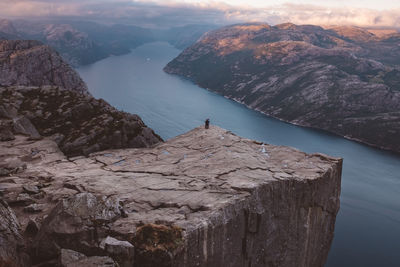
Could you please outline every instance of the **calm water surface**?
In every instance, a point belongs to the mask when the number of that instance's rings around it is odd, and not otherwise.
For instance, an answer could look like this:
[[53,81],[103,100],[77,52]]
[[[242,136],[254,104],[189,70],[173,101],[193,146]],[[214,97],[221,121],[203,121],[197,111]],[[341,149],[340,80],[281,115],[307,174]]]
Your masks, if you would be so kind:
[[205,118],[211,118],[212,123],[245,137],[273,144],[292,146],[307,152],[320,152],[344,158],[344,165],[342,181],[341,208],[336,221],[335,237],[326,266],[400,266],[400,157],[387,152],[368,147],[339,137],[315,130],[307,129],[291,125],[268,117],[199,87],[181,78],[163,73],[162,68],[181,52],[166,43],[152,43],[139,47],[127,55],[109,58],[78,69],[93,95],[98,98],[102,98],[122,110],[139,114],[146,123],[165,139],[181,134],[203,123]]

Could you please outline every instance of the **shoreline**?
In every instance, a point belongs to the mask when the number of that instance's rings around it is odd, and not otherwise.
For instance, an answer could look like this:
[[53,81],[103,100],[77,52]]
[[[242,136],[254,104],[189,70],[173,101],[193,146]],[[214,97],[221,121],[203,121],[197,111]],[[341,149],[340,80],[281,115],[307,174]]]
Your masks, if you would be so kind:
[[286,123],[293,125],[310,129],[320,131],[340,137],[345,139],[351,141],[367,146],[371,148],[378,149],[382,151],[391,153],[397,156],[400,156],[400,151],[388,147],[384,147],[370,143],[366,141],[356,138],[343,135],[336,132],[325,129],[312,126],[289,121],[283,119],[272,115],[258,109],[254,109],[245,103],[239,100],[219,93],[208,88],[206,88],[195,82],[190,78],[176,73],[172,73],[167,71],[167,66],[163,68],[164,72],[171,75],[174,75],[189,81],[201,88],[219,95],[227,99],[231,100],[244,106],[249,109],[260,113],[266,116],[277,120]]

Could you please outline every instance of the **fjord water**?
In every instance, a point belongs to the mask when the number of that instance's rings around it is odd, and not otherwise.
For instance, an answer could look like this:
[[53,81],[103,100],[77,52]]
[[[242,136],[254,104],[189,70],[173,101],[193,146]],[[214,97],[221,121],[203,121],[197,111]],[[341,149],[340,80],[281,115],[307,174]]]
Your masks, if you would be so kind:
[[336,221],[335,236],[326,266],[400,266],[400,156],[347,140],[343,138],[320,131],[294,126],[266,116],[230,100],[201,88],[184,79],[164,73],[162,68],[181,52],[166,43],[150,43],[142,46],[123,56],[112,57],[78,69],[78,71],[95,97],[104,99],[121,110],[139,114],[147,125],[152,128],[166,140],[202,124],[206,118],[211,118],[211,123],[232,131],[238,135],[272,144],[291,146],[307,152],[318,152],[344,158],[344,164],[342,180],[341,207]]

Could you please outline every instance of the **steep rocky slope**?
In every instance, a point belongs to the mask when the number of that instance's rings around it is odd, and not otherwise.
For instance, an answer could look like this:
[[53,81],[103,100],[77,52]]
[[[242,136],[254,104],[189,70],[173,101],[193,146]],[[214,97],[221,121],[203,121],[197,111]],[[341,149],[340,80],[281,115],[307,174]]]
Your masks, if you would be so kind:
[[0,86],[20,85],[25,86],[33,86],[54,85],[69,90],[76,91],[81,93],[88,94],[87,88],[85,84],[79,76],[61,57],[57,52],[37,41],[15,40],[4,40],[0,42]]
[[14,140],[0,142],[0,169],[12,170],[7,176],[0,175],[0,190],[3,197],[15,211],[25,237],[26,247],[34,264],[48,264],[43,266],[116,266],[116,262],[121,266],[161,267],[182,266],[232,267],[255,266],[284,266],[321,267],[326,260],[332,239],[336,215],[339,208],[340,181],[342,160],[319,154],[306,154],[292,148],[269,145],[239,137],[225,130],[212,126],[207,130],[201,127],[151,148],[112,150],[95,153],[87,157],[65,158],[55,142],[47,138],[33,142],[25,136],[16,135]]
[[119,111],[111,106],[103,100],[98,100],[88,95],[84,95],[74,91],[62,90],[52,86],[40,87],[29,87],[18,86],[14,87],[0,87],[0,124],[2,128],[0,132],[0,140],[13,139],[15,134],[26,134],[32,139],[37,139],[41,136],[50,136],[55,140],[62,151],[68,156],[88,154],[95,151],[113,148],[136,147],[146,147],[159,143],[162,139],[143,123],[139,116]]
[[164,68],[166,72],[186,77],[203,87],[243,103],[252,108],[286,121],[305,126],[319,128],[389,150],[400,152],[400,140],[397,136],[400,132],[400,70],[398,65],[400,61],[400,35],[395,33],[379,36],[363,29],[351,27],[334,27],[329,29],[308,25],[299,26],[290,23],[273,26],[256,23],[230,26],[208,33],[195,44],[184,51]]
[[96,151],[113,148],[134,147],[147,147],[161,141],[161,138],[143,123],[139,116],[118,111],[103,100],[94,99],[89,93],[85,84],[79,76],[57,53],[47,46],[42,45],[36,41],[0,41],[0,140],[12,140],[15,134],[24,134],[33,139],[39,139],[43,136],[52,136],[64,153],[70,156],[86,154]]

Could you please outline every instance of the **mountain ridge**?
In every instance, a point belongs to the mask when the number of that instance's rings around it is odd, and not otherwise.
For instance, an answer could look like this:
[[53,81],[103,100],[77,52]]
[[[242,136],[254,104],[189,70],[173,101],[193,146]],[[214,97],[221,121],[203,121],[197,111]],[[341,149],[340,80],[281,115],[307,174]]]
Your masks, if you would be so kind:
[[164,41],[168,42],[178,49],[183,49],[195,42],[200,38],[202,34],[209,30],[217,28],[215,25],[188,25],[181,27],[174,27],[167,29],[154,29],[122,24],[102,24],[90,21],[80,20],[57,19],[39,20],[25,20],[21,19],[15,20],[0,19],[0,40],[5,39],[11,40],[26,39],[37,40],[53,48],[71,65],[76,67],[90,64],[113,55],[121,55],[129,53],[133,49],[146,43],[157,41]]
[[248,23],[224,27],[206,34],[197,43],[186,49],[163,69],[168,73],[183,76],[203,87],[245,104],[251,108],[285,121],[299,125],[322,129],[381,148],[400,152],[400,142],[397,137],[400,127],[400,67],[393,63],[400,63],[400,47],[391,39],[400,40],[400,35],[382,38],[374,37],[377,41],[365,42],[363,38],[345,36],[334,31],[311,25],[296,25],[289,23],[272,26],[260,23]]

